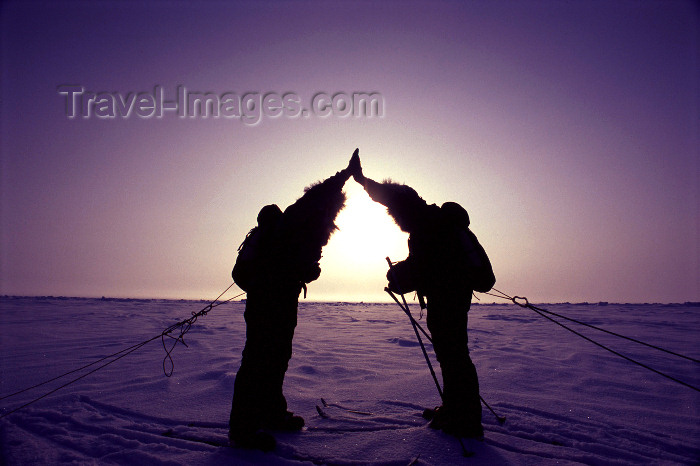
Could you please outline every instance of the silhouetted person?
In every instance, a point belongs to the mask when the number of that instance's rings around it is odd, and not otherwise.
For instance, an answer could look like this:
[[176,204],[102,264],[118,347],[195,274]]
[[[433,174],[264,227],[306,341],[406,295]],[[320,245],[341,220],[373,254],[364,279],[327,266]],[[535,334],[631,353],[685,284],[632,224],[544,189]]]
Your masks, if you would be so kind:
[[355,169],[359,169],[359,158],[356,151],[347,168],[325,180],[306,189],[304,195],[282,213],[278,205],[269,205],[262,208],[258,215],[258,226],[251,231],[239,249],[239,254],[232,273],[234,280],[248,294],[244,316],[246,323],[246,340],[240,368],[236,376],[231,410],[229,438],[235,445],[271,451],[275,445],[275,438],[265,430],[301,430],[305,421],[287,410],[287,403],[282,391],[283,381],[292,353],[292,340],[297,321],[298,299],[302,288],[306,294],[306,284],[318,278],[321,271],[319,263],[322,251],[336,227],[335,222],[336,214],[344,207],[345,197],[342,188]]
[[427,326],[432,335],[433,346],[442,370],[443,382],[443,405],[436,409],[430,425],[451,434],[467,437],[482,437],[481,408],[477,373],[469,355],[467,331],[468,316],[473,290],[486,292],[496,283],[488,257],[475,236],[469,229],[469,215],[458,203],[448,202],[439,207],[434,204],[429,205],[411,187],[386,181],[378,183],[364,176],[361,169],[354,177],[363,187],[373,200],[384,205],[399,227],[408,234],[409,257],[397,264],[388,275],[390,289],[395,292],[404,293],[415,290],[427,299]]

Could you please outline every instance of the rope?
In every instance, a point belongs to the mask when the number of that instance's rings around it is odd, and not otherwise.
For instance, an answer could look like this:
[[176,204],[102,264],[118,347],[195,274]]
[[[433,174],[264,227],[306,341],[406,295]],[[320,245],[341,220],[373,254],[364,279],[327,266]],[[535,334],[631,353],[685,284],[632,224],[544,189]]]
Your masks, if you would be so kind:
[[[199,312],[193,313],[191,317],[176,323],[165,329],[158,335],[99,359],[73,370],[10,394],[2,396],[0,401],[26,392],[88,368],[104,361],[104,363],[89,371],[8,412],[1,414],[0,419],[7,416],[41,400],[62,389],[88,376],[134,352],[152,341],[161,338],[166,354],[163,362],[164,374],[170,378],[174,369],[174,362],[171,355],[178,341],[186,346],[183,338],[198,318],[205,315],[214,308],[229,302],[246,293],[241,293],[222,302],[216,302],[233,286],[233,282],[215,299]],[[165,343],[166,336],[175,340],[169,350]],[[180,328],[180,333],[176,338],[169,334]],[[170,361],[170,369],[166,370],[166,361]]]
[[[0,419],[5,417],[47,397],[63,388],[64,388],[70,385],[107,366],[133,352],[150,342],[160,337],[159,335],[131,347],[131,349],[120,356],[74,379],[16,408],[4,414],[0,415]],[[30,387],[30,388],[22,390],[14,394],[4,397],[4,399],[26,391],[35,387]],[[69,373],[66,373],[51,380],[56,380],[69,374]],[[40,386],[50,382],[48,381],[35,385]],[[77,371],[71,371],[70,373],[76,372]]]
[[[164,373],[167,377],[171,376],[174,370],[174,361],[171,355],[178,343],[182,343],[186,347],[188,347],[184,340],[184,336],[196,322],[199,317],[206,316],[213,308],[229,302],[238,297],[242,296],[245,292],[239,294],[221,302],[217,302],[235,283],[231,283],[219,296],[201,310],[195,313],[193,312],[191,317],[180,322],[174,324],[164,330],[159,336],[166,354],[163,360],[163,369]],[[173,339],[172,345],[168,349],[165,337]],[[174,337],[169,334],[179,328],[180,330],[179,336]],[[165,367],[168,362],[170,367]]]
[[541,316],[551,321],[578,336],[615,355],[666,378],[696,391],[700,392],[700,388],[685,382],[620,353],[574,330],[569,327],[545,314],[553,315],[566,320],[628,340],[633,342],[677,356],[698,363],[700,363],[697,359],[690,357],[649,344],[636,339],[619,334],[573,319],[558,314],[538,307],[530,304],[527,298],[516,296],[512,297],[495,288],[492,290],[499,294],[487,293],[483,293],[496,297],[509,300],[520,307],[532,310]]

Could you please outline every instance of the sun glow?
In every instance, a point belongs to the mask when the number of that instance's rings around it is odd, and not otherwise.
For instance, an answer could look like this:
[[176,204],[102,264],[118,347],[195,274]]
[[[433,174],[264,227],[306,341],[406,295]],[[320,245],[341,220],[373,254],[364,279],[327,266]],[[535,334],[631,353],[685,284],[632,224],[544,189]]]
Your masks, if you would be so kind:
[[[357,299],[367,301],[371,299],[384,298],[383,288],[386,283],[385,275],[387,271],[386,256],[391,257],[394,261],[404,259],[407,255],[407,234],[402,232],[387,213],[385,207],[372,201],[360,186],[350,180],[345,189],[347,196],[346,207],[340,212],[336,219],[339,230],[335,232],[327,246],[323,249],[322,272],[321,279],[329,286],[348,296],[357,296]],[[367,295],[367,285],[376,292]]]

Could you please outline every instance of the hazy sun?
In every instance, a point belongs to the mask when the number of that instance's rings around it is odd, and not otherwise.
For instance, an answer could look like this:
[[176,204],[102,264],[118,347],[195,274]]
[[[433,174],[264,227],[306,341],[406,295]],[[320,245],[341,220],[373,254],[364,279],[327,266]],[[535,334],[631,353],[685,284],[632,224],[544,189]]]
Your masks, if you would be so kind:
[[[350,180],[345,189],[347,196],[346,206],[339,214],[336,220],[339,230],[335,232],[330,241],[323,251],[323,268],[328,278],[343,279],[347,287],[354,282],[363,282],[369,280],[383,282],[388,267],[385,259],[388,255],[394,261],[405,259],[408,253],[407,242],[408,235],[402,232],[387,213],[385,207],[372,201],[360,186]],[[383,285],[378,285],[380,293]]]

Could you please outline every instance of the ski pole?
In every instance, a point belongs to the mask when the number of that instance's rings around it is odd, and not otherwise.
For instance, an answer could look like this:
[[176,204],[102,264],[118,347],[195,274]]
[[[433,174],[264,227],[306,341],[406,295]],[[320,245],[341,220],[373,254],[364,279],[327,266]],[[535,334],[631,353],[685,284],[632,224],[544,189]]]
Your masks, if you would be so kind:
[[432,365],[426,350],[419,333],[418,332],[417,326],[412,317],[408,308],[403,306],[398,300],[394,294],[389,288],[385,288],[385,290],[397,303],[402,310],[410,317],[412,326],[414,331],[422,350],[424,356],[429,368],[437,389],[442,400],[443,394],[442,389],[438,381]]
[[479,395],[482,402],[486,407],[496,418],[499,424],[504,424],[506,420],[506,416],[499,416],[484,399],[481,395]]
[[[422,340],[418,331],[419,324],[415,320],[411,314],[407,303],[403,293],[400,294],[403,302],[403,307],[391,290],[387,287],[385,289],[392,297],[407,315],[411,322],[414,332],[421,347],[424,356],[442,401],[443,398],[443,392],[433,368],[432,364],[426,350]],[[389,265],[390,272],[393,274],[393,265],[389,257],[386,257],[386,260]],[[421,331],[425,332],[421,327]]]

